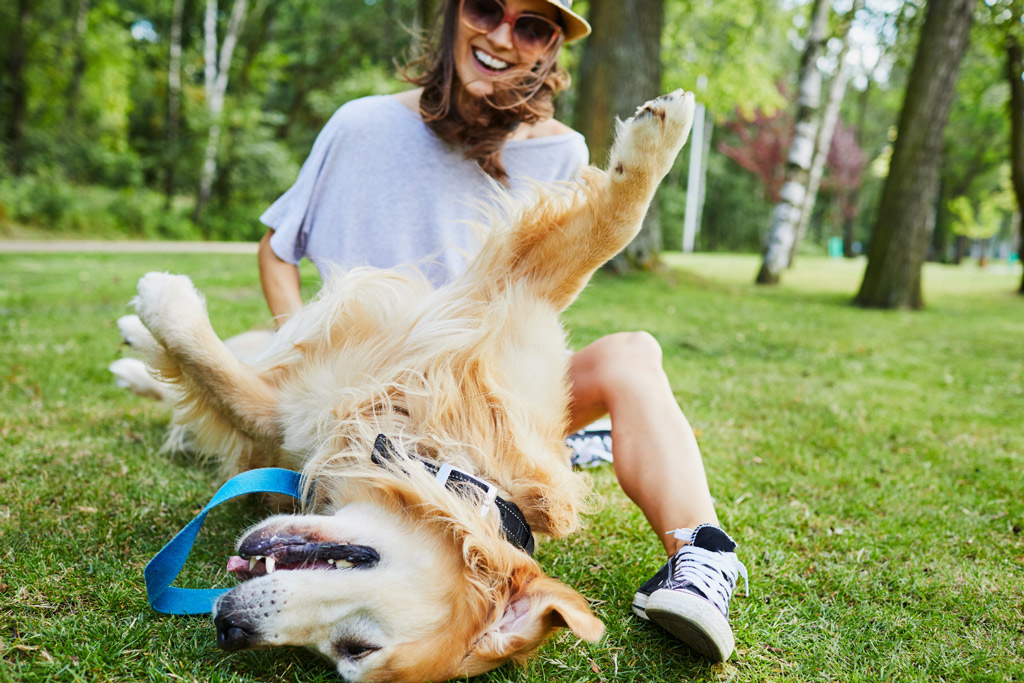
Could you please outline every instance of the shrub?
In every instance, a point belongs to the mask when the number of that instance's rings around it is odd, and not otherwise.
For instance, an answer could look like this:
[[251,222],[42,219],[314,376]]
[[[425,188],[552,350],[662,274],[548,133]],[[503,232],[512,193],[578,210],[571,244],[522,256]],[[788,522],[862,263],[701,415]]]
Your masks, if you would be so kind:
[[181,208],[166,208],[163,194],[148,189],[131,187],[116,189],[94,186],[72,184],[55,172],[0,180],[0,220],[39,228],[46,232],[98,238],[125,237],[196,239],[201,235]]

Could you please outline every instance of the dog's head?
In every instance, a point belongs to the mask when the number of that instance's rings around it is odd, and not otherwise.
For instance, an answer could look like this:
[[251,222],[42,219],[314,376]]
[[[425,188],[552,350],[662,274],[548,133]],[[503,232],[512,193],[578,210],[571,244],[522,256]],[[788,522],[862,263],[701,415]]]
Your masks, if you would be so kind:
[[509,660],[523,658],[537,648],[552,629],[567,626],[580,637],[594,642],[602,635],[603,625],[591,612],[585,599],[571,588],[543,574],[536,562],[501,538],[481,538],[449,520],[409,512],[408,507],[361,500],[342,507],[333,515],[273,516],[244,535],[229,566],[244,582],[218,600],[213,611],[220,647],[231,650],[287,645],[305,646],[326,655],[346,681],[437,681],[487,671]]

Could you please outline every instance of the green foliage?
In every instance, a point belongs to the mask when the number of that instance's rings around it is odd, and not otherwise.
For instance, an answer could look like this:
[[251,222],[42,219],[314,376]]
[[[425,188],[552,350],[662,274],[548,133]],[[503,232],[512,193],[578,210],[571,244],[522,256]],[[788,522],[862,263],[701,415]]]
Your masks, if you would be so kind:
[[[546,571],[582,591],[609,629],[602,641],[590,646],[561,631],[523,667],[507,666],[473,680],[482,683],[682,681],[751,683],[821,681],[1011,681],[1024,679],[1024,635],[1021,631],[1024,572],[1024,383],[1018,274],[929,264],[925,270],[930,309],[914,315],[859,310],[848,305],[864,262],[801,258],[779,288],[754,289],[757,256],[669,254],[670,271],[619,278],[599,276],[565,315],[574,348],[620,329],[649,329],[659,341],[676,396],[697,431],[721,522],[740,541],[739,556],[751,572],[751,594],[738,591],[731,608],[738,651],[726,666],[710,666],[629,613],[632,593],[664,560],[660,545],[606,468],[594,474],[605,504],[579,535],[541,545],[536,556]],[[168,417],[165,409],[115,388],[105,367],[122,353],[113,321],[124,313],[138,277],[151,269],[189,273],[206,296],[216,331],[225,337],[268,322],[251,255],[10,255],[0,255],[0,435],[0,624],[0,680],[21,683],[92,681],[336,682],[338,677],[318,656],[291,647],[242,654],[218,651],[210,619],[157,615],[145,603],[143,565],[210,499],[218,484],[214,469],[191,459],[158,454]],[[268,514],[257,501],[240,501],[211,513],[181,586],[233,585],[223,565],[241,529]],[[315,271],[305,269],[304,280],[315,289]]]
[[0,233],[14,224],[39,228],[53,236],[86,234],[95,237],[133,237],[175,239],[197,239],[201,235],[181,208],[165,209],[165,198],[157,192],[143,188],[125,187],[121,189],[76,185],[59,176],[47,174],[0,179]]
[[[698,243],[701,250],[722,251],[757,252],[761,249],[763,233],[767,227],[773,204],[764,196],[764,188],[753,174],[740,167],[735,161],[720,153],[713,153],[709,159],[707,196],[709,200],[705,206]],[[727,136],[726,132],[715,134]]]
[[947,207],[953,219],[951,227],[953,233],[973,239],[987,239],[992,237],[1011,221],[1013,215],[1017,208],[1016,201],[1010,181],[1008,164],[1002,164],[1002,181],[997,189],[980,198],[976,207],[968,196],[961,195],[949,201]]
[[[795,13],[803,11],[788,4],[784,7],[773,0],[729,0],[713,2],[687,1],[666,2],[666,23],[662,41],[663,60],[665,69],[664,82],[667,88],[684,88],[695,92],[717,119],[728,115],[738,106],[748,113],[758,108],[773,111],[785,103],[774,84],[795,70],[799,56],[784,38]],[[700,87],[700,76],[706,77],[706,87]]]
[[[986,2],[987,8],[977,13],[977,19],[972,29],[971,43],[962,63],[957,89],[945,135],[945,146],[941,176],[942,198],[939,204],[949,209],[938,213],[935,240],[940,249],[952,240],[951,236],[958,235],[979,239],[995,236],[1006,221],[993,204],[993,198],[1001,195],[1005,181],[1009,131],[1008,105],[1009,97],[1009,84],[1004,76],[1005,60],[1003,39],[1005,28],[992,18],[999,15],[1001,1]],[[976,207],[979,215],[973,216]]]

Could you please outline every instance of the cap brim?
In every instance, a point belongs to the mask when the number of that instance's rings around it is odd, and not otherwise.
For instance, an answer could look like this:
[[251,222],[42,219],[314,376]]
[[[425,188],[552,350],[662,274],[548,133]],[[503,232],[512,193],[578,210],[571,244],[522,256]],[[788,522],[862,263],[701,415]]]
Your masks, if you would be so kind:
[[564,32],[565,38],[565,42],[570,42],[584,37],[590,34],[592,29],[588,22],[581,16],[577,14],[567,7],[570,3],[562,0],[547,0],[549,4],[555,6],[561,14],[564,20],[565,27]]
[[592,29],[588,22],[578,15],[568,10],[562,9],[562,13],[566,20],[565,37],[566,42],[570,42],[585,37],[591,33]]

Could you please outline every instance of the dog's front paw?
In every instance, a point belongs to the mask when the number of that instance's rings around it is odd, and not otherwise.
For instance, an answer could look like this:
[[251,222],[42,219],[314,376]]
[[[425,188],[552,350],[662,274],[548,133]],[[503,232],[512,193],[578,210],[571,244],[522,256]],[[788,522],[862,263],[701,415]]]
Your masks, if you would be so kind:
[[619,123],[616,141],[612,151],[609,173],[613,179],[627,179],[632,175],[641,175],[659,181],[667,173],[679,151],[688,137],[693,121],[695,109],[695,99],[692,93],[677,90],[650,101],[638,108],[634,116],[624,122]]
[[186,332],[193,326],[207,320],[204,300],[187,276],[158,272],[151,272],[140,278],[137,287],[138,294],[132,301],[142,322],[156,338],[165,344]]

